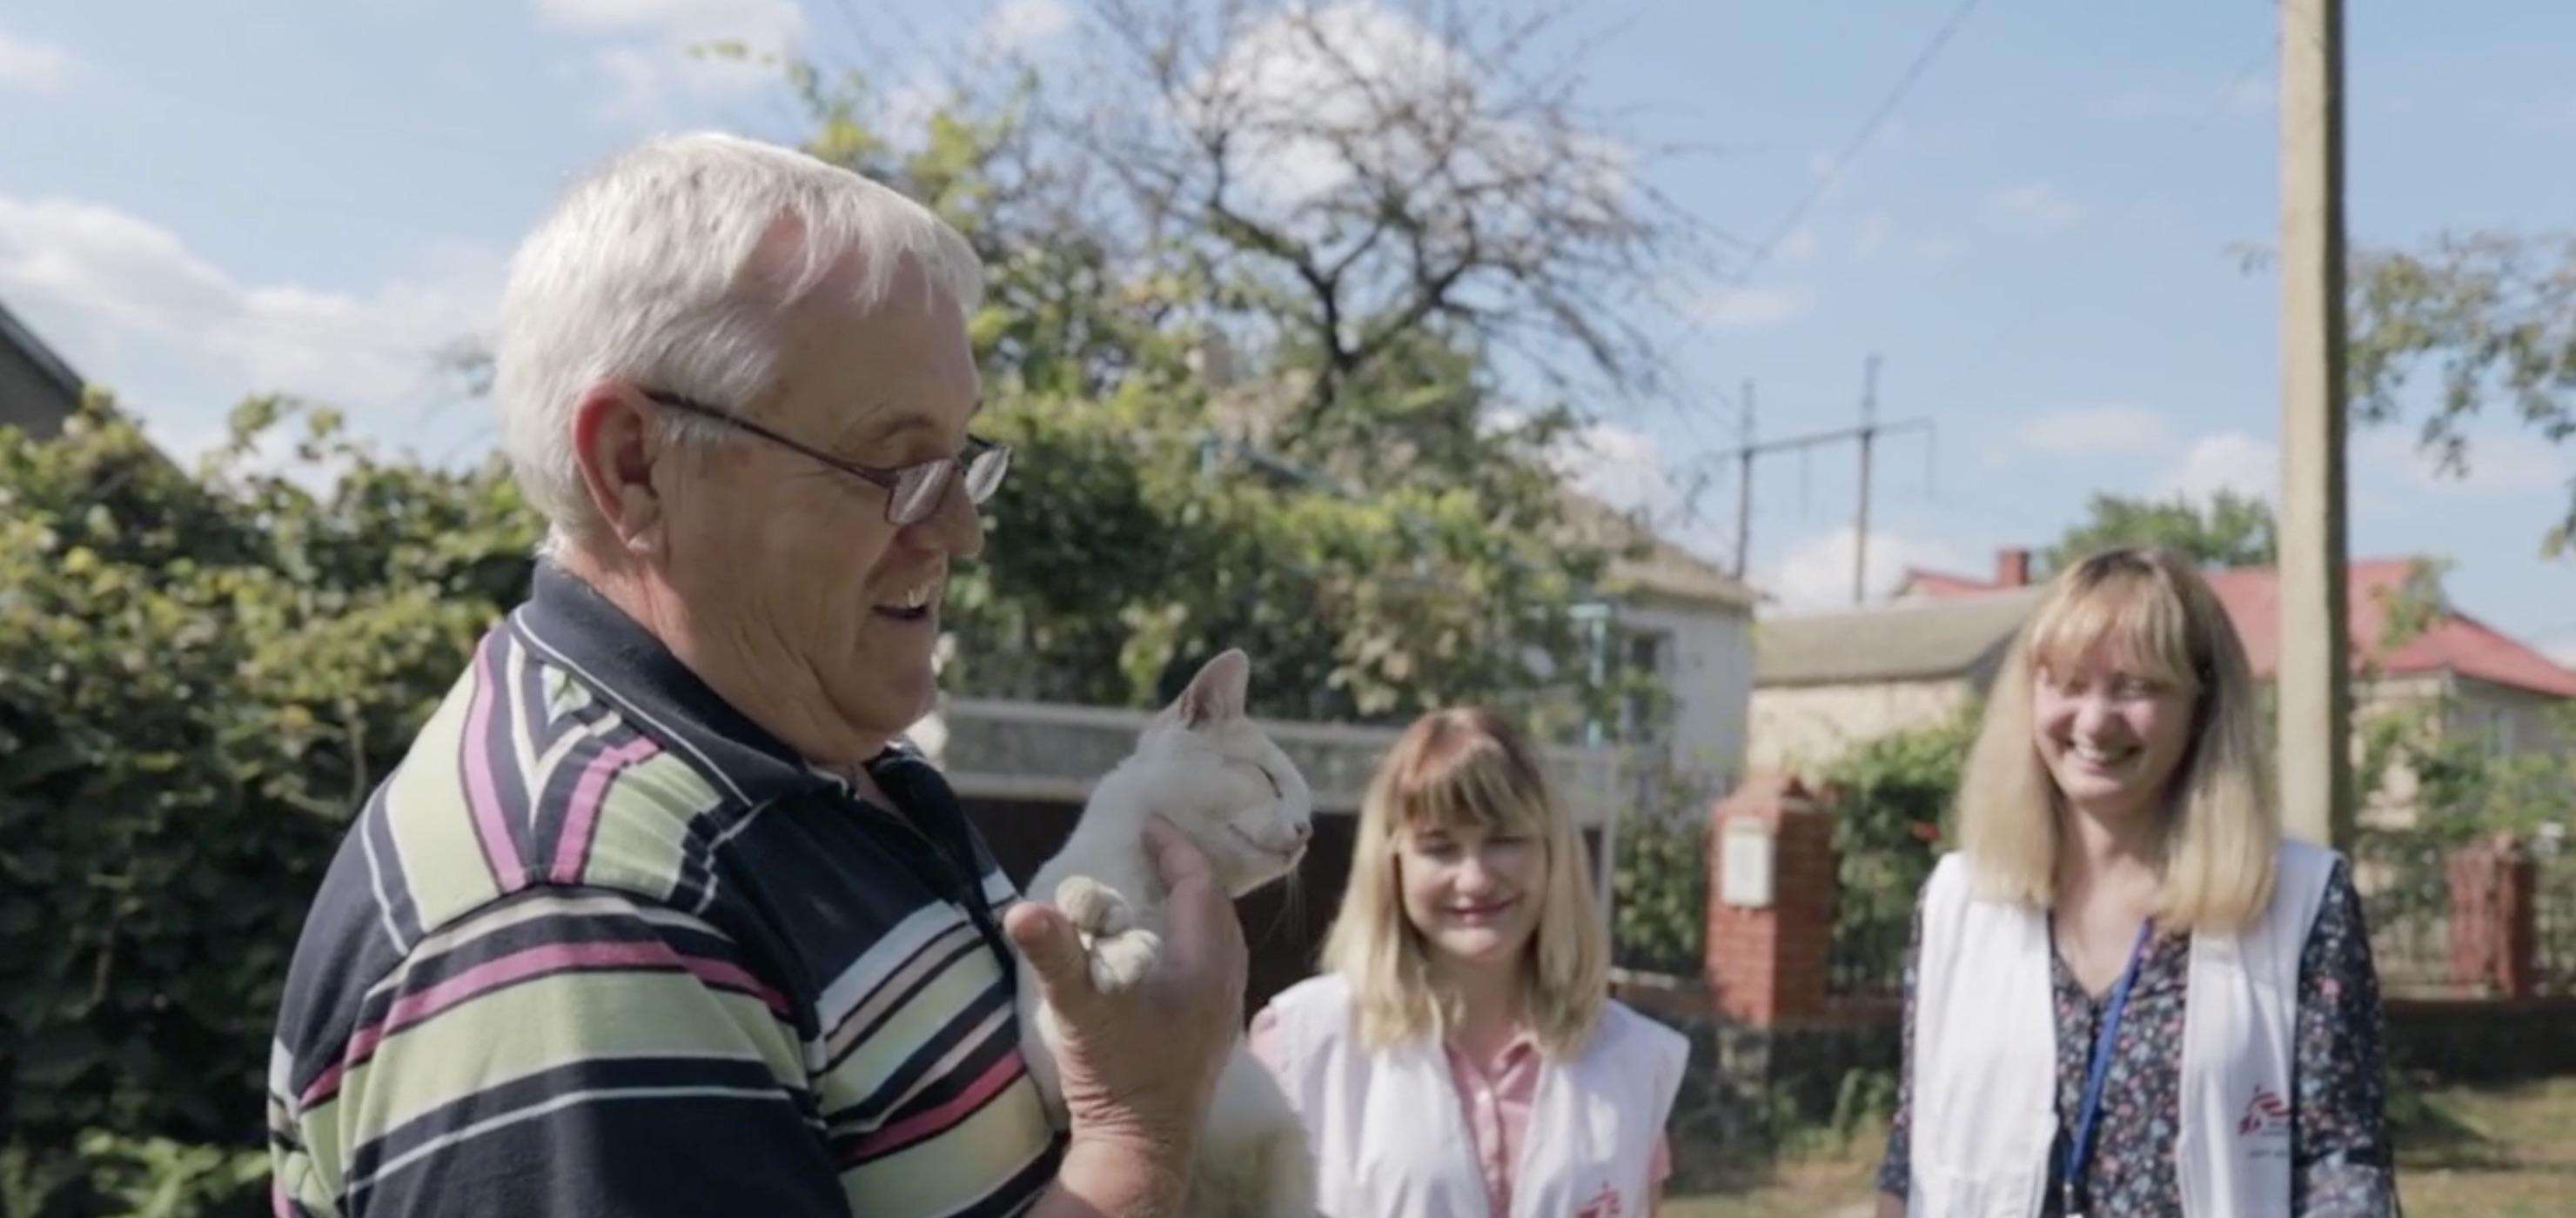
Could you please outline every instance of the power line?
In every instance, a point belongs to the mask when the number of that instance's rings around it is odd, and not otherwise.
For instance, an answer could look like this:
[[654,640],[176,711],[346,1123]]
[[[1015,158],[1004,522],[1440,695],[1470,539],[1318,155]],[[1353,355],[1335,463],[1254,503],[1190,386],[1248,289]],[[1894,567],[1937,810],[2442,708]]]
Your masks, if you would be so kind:
[[[1742,287],[1824,196],[1858,152],[1887,120],[1982,0],[1964,0],[1937,28],[1870,115],[1832,159],[1809,190],[1727,279],[1726,287]],[[1738,447],[1714,455],[1717,461],[1743,456],[1769,447],[1753,445],[1749,434]],[[1676,409],[1695,446],[1702,442],[1689,411],[1676,404]],[[1804,443],[1783,445],[1800,450],[1802,517],[1807,483]],[[1691,329],[1705,331],[1709,323],[1705,313],[1693,319]],[[1738,566],[1744,562],[1739,541]]]
[[1750,277],[1831,187],[1856,154],[1882,126],[1981,0],[1964,0],[1935,31],[1878,106],[1820,174],[1810,190],[1759,245],[1734,277],[1739,285]]

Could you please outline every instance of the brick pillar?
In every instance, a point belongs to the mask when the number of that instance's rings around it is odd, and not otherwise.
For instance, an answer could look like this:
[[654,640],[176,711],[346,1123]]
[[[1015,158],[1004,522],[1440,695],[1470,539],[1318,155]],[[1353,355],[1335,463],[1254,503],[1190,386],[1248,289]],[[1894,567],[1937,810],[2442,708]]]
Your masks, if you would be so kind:
[[[1706,949],[1706,976],[1720,1015],[1760,1028],[1821,1016],[1826,1006],[1828,958],[1835,907],[1835,870],[1830,817],[1794,777],[1758,773],[1711,809]],[[1746,905],[1741,884],[1730,884],[1729,851],[1768,851],[1770,886],[1767,902]],[[1752,879],[1762,870],[1735,863],[1736,880]]]
[[2497,837],[2453,852],[2446,864],[2450,900],[2451,978],[2456,983],[2490,988],[2501,997],[2529,997],[2536,989],[2537,948],[2534,862],[2522,854],[2510,837]]

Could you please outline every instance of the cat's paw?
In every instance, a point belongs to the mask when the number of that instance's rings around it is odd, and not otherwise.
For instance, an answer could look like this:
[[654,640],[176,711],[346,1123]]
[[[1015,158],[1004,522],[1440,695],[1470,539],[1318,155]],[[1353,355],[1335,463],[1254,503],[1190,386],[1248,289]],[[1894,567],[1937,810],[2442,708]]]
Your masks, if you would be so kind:
[[1117,935],[1133,927],[1133,911],[1126,899],[1115,890],[1087,876],[1076,875],[1066,878],[1058,885],[1055,895],[1055,905],[1084,937]]
[[1159,953],[1159,938],[1153,931],[1137,928],[1095,939],[1089,946],[1090,972],[1095,989],[1107,995],[1122,992],[1142,982],[1151,971]]
[[1081,935],[1089,961],[1091,981],[1101,993],[1120,993],[1140,983],[1150,972],[1159,954],[1159,936],[1135,925],[1134,911],[1122,894],[1088,877],[1073,875],[1058,885],[1054,902]]

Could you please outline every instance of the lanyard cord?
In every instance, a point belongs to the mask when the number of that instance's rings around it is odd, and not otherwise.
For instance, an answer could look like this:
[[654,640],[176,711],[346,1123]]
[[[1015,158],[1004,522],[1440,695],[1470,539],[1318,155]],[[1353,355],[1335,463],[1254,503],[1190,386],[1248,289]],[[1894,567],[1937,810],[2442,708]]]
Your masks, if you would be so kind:
[[2149,941],[2152,923],[2142,923],[2125,967],[2110,994],[2092,1048],[2078,1116],[2061,1177],[2062,1213],[2072,1218],[2079,1214],[2075,1204],[2079,1183],[2086,1167],[2099,1115],[2103,1090],[2120,1025]]

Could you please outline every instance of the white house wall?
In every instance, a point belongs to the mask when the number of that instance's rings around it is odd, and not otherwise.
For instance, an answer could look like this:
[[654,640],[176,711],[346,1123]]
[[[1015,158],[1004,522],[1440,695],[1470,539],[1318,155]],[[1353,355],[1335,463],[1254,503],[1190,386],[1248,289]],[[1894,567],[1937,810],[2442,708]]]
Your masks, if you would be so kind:
[[1661,672],[1672,701],[1671,760],[1676,770],[1732,783],[1744,770],[1754,660],[1749,613],[1721,606],[1646,601],[1624,604],[1618,614],[1625,629],[1658,633],[1666,639]]
[[1968,681],[1960,677],[1933,680],[1778,686],[1755,690],[1750,699],[1749,762],[1756,769],[1808,774],[1855,745],[1904,729],[1931,725],[1948,717],[1974,696]]

